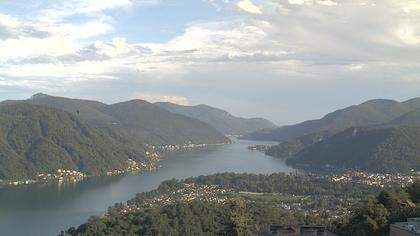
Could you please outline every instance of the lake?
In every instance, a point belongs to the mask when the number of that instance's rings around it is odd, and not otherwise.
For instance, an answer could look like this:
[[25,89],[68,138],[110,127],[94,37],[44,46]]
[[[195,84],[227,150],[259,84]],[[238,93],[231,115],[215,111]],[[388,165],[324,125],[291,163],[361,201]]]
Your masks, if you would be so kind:
[[233,139],[234,143],[229,145],[217,145],[199,149],[186,151],[180,151],[166,154],[160,163],[161,167],[157,171],[121,176],[89,178],[75,184],[65,184],[59,185],[55,183],[30,185],[4,188],[0,189],[0,235],[6,235],[10,236],[19,235],[44,236],[59,234],[63,230],[73,226],[77,226],[86,221],[90,216],[103,214],[108,207],[118,202],[124,202],[134,197],[136,193],[147,191],[157,188],[162,181],[174,178],[182,179],[194,176],[205,175],[224,172],[251,173],[297,172],[293,168],[286,165],[283,160],[267,156],[260,152],[248,150],[246,146],[260,144],[273,144],[275,143],[241,140]]

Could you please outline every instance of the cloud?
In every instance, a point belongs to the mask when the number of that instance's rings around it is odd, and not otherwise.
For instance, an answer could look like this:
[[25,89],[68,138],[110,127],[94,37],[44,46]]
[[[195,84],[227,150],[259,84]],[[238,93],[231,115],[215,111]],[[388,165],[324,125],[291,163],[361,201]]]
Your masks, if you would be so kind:
[[294,5],[310,4],[312,4],[313,0],[288,0],[288,3]]
[[288,3],[292,5],[307,5],[311,6],[315,4],[317,4],[327,6],[335,6],[339,4],[335,1],[331,0],[288,0]]
[[38,19],[42,21],[53,22],[61,21],[65,18],[75,15],[90,15],[100,13],[104,11],[117,8],[130,7],[133,3],[129,0],[70,0],[66,1],[60,1],[56,2],[49,6],[45,9],[43,9],[38,17]]
[[[235,1],[215,0],[211,3],[222,6],[215,20],[198,20],[187,23],[185,29],[166,41],[138,42],[115,23],[118,19],[113,17],[113,12],[141,4],[135,1],[109,2],[103,6],[86,6],[87,10],[77,9],[68,9],[61,3],[47,8],[65,12],[50,14],[49,21],[40,21],[36,16],[32,19],[0,14],[0,91],[3,86],[39,89],[52,89],[59,92],[99,88],[97,93],[107,97],[104,91],[121,90],[120,96],[131,96],[156,101],[160,100],[181,103],[191,103],[217,100],[240,107],[239,101],[262,100],[260,91],[272,91],[264,94],[274,101],[282,100],[278,90],[290,95],[302,85],[339,84],[351,83],[361,87],[368,80],[370,87],[382,86],[384,81],[418,81],[420,56],[417,52],[420,44],[420,13],[414,1],[409,4],[389,0],[379,1],[368,0],[362,1],[293,0]],[[291,84],[295,85],[294,89],[285,89]],[[250,6],[258,7],[253,13]],[[72,22],[73,17],[81,20]],[[239,85],[242,91],[236,91]]]
[[169,102],[181,105],[188,105],[188,100],[187,98],[183,96],[165,95],[152,93],[146,92],[136,92],[131,95],[132,100],[133,99],[139,99],[146,100],[146,101],[154,103],[155,102]]
[[397,28],[396,33],[397,37],[401,40],[402,43],[410,45],[418,45],[420,42],[420,35],[417,34],[416,29],[416,28],[410,25],[406,24],[405,25],[401,25]]
[[364,64],[352,64],[348,65],[345,67],[352,71],[360,71],[366,68],[366,65]]
[[318,0],[317,3],[321,5],[330,6],[334,6],[338,5],[338,3],[334,1],[328,0]]
[[242,0],[238,2],[237,5],[241,10],[251,13],[256,14],[262,14],[262,13],[261,9],[257,6],[250,0]]

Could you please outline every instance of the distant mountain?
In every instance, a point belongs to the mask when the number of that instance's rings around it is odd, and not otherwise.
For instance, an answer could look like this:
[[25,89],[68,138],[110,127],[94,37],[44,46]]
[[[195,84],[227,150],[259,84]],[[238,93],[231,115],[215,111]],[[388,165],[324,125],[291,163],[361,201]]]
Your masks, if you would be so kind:
[[92,175],[104,174],[112,170],[126,170],[128,158],[144,163],[147,162],[144,145],[133,142],[126,137],[111,129],[100,129],[86,123],[78,118],[76,114],[71,114],[62,110],[35,105],[24,102],[11,102],[7,104],[3,103],[0,107],[0,179],[7,180],[21,180],[33,178],[40,173],[55,173],[59,169],[75,170]]
[[57,97],[41,94],[36,94],[26,101],[33,104],[53,107],[67,111],[77,116],[91,124],[102,127],[112,127],[129,135],[138,142],[158,145],[163,144],[184,144],[188,143],[203,144],[222,143],[230,141],[225,136],[212,127],[205,123],[189,117],[172,113],[160,107],[145,101],[139,100],[134,100],[111,105],[108,105],[95,101]]
[[378,99],[365,102],[359,105],[351,106],[328,114],[320,119],[307,121],[294,125],[285,126],[273,129],[258,131],[245,136],[244,138],[250,139],[263,140],[284,141],[302,136],[308,134],[321,131],[327,131],[333,133],[339,132],[351,127],[362,126],[369,126],[382,124],[393,121],[395,119],[409,112],[420,108],[420,97],[403,102],[399,102],[391,100]]
[[385,128],[379,129],[362,127],[360,128],[350,128],[305,148],[287,160],[287,164],[317,167],[331,166],[342,168],[358,169],[371,171],[388,172],[407,172],[413,169],[420,170],[420,127],[403,127]]
[[120,128],[130,134],[141,139],[148,143],[166,143],[173,144],[196,143],[203,143],[207,144],[216,143],[222,143],[230,141],[224,135],[212,127],[205,123],[196,119],[181,115],[172,113],[160,107],[142,100],[133,100],[126,102],[110,105],[103,109],[104,113],[110,115],[118,121],[113,126]]
[[221,132],[225,134],[238,135],[244,134],[264,129],[273,128],[276,126],[273,123],[265,119],[261,118],[250,118],[248,119],[244,118],[236,117],[223,110],[205,105],[189,106],[184,106],[166,102],[159,102],[155,104],[173,113],[179,114],[194,118],[202,121],[214,127]]

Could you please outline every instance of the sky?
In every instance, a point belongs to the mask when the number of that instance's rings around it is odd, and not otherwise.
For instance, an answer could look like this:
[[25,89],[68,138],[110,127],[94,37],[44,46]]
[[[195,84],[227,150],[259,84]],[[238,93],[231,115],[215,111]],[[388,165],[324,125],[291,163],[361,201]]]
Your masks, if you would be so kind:
[[394,99],[400,101],[420,96],[420,1],[416,0],[162,0],[59,0],[49,1],[29,0],[25,1],[1,0],[0,5],[0,100],[13,99],[25,99],[38,92],[61,96],[98,100],[109,104],[134,99],[143,99],[151,102],[165,101],[186,105],[206,104],[225,109],[235,115],[246,117],[265,117],[280,125],[288,124],[321,117],[328,112],[375,98]]

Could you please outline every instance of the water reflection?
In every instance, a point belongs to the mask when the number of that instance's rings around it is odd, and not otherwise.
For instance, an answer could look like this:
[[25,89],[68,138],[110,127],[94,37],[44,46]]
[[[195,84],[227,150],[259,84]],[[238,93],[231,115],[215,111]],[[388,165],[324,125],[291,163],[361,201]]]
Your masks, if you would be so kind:
[[0,235],[31,235],[35,236],[56,235],[62,230],[82,223],[87,220],[89,216],[103,214],[108,207],[118,202],[123,202],[135,196],[136,193],[154,189],[164,180],[175,178],[179,179],[202,175],[224,172],[272,173],[277,172],[296,172],[293,168],[286,166],[282,160],[266,156],[260,152],[247,150],[248,145],[263,144],[267,142],[255,142],[239,140],[234,140],[234,144],[226,145],[212,146],[195,150],[183,151],[167,154],[160,164],[162,166],[158,171],[141,173],[136,175],[101,177],[90,178],[73,184],[61,184],[53,183],[21,186],[0,189]]

